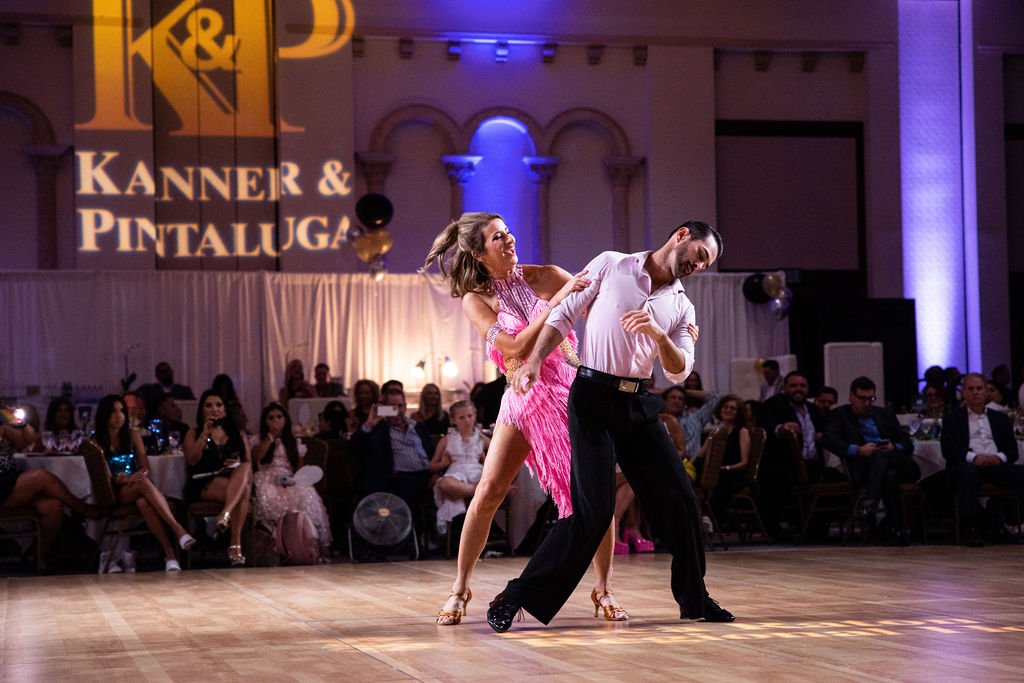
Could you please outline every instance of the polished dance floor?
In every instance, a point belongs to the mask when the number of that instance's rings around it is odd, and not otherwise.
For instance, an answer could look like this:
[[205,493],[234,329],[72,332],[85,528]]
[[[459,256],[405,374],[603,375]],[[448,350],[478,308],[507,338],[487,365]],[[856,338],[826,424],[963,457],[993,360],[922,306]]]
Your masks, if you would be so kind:
[[487,601],[526,563],[522,558],[483,560],[478,569],[468,616],[459,627],[437,627],[431,618],[446,596],[455,560],[229,570],[196,570],[168,576],[161,573],[12,578],[0,580],[0,681],[207,681],[211,680],[472,681],[681,680],[703,681],[1024,680],[1024,545],[966,549],[954,547],[871,548],[790,548],[717,551],[708,554],[710,591],[739,618],[732,625],[680,621],[667,589],[669,556],[660,554],[617,559],[615,587],[632,620],[618,625],[594,618],[589,602],[590,575],[556,619],[546,628],[528,616],[503,635],[494,634],[483,619]]

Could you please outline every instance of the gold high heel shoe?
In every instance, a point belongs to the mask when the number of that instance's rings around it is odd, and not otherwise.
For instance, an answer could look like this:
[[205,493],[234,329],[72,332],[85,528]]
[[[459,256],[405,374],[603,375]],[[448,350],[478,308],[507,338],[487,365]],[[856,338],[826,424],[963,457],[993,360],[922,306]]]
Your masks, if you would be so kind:
[[241,551],[241,545],[228,545],[228,557],[232,566],[244,566],[246,562],[246,558]]
[[[439,610],[437,614],[437,625],[457,625],[461,623],[461,619],[467,613],[468,604],[472,598],[472,591],[468,588],[464,594],[460,594],[455,592],[451,592],[449,597],[455,597],[462,601],[462,607],[457,607],[453,610]],[[442,622],[442,618],[451,620]]]
[[606,598],[614,598],[613,594],[607,591],[599,593],[593,588],[591,598],[595,607],[594,617],[597,618],[599,610],[603,610],[604,618],[609,621],[626,621],[630,618],[628,612],[620,606],[612,604],[606,605],[601,602]]
[[217,518],[216,528],[217,532],[223,534],[230,528],[231,514],[229,510],[225,510],[219,514]]

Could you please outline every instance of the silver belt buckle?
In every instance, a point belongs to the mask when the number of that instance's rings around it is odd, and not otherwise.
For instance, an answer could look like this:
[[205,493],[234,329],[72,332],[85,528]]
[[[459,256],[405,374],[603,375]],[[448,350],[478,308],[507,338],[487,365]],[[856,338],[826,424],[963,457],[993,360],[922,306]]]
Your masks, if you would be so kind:
[[637,393],[638,383],[635,381],[620,379],[618,385],[618,390],[629,393]]

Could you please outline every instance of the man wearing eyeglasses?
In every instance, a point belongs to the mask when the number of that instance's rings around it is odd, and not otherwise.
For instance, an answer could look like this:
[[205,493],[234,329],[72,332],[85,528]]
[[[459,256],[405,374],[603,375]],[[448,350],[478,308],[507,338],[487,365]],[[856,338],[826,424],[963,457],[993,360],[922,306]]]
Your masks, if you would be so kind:
[[913,442],[903,429],[892,411],[875,405],[877,397],[875,382],[861,375],[850,383],[849,403],[834,410],[822,436],[822,447],[843,458],[854,485],[865,489],[860,513],[867,522],[875,524],[879,499],[884,502],[886,516],[883,524],[888,529],[891,541],[900,545],[909,544],[909,535],[904,527],[899,489],[900,484],[914,482],[920,477],[920,470],[912,458]]

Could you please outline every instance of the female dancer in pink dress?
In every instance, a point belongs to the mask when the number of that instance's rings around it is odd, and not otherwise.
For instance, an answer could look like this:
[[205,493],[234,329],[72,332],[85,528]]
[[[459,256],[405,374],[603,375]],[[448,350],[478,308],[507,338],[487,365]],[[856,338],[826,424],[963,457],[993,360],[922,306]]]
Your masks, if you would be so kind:
[[[499,214],[474,212],[464,214],[437,236],[424,262],[424,270],[437,262],[455,297],[461,297],[464,313],[486,340],[489,355],[506,375],[510,386],[514,383],[522,360],[528,356],[552,308],[570,293],[589,286],[585,271],[573,276],[557,266],[519,266],[513,237]],[[537,382],[527,395],[506,390],[480,481],[466,516],[459,549],[457,574],[448,599],[437,615],[438,625],[459,625],[471,598],[469,579],[486,542],[493,516],[524,461],[555,501],[561,517],[570,515],[570,446],[567,423],[567,396],[578,365],[575,336],[571,333],[559,349],[545,360]],[[591,596],[597,613],[603,611],[605,619],[616,621],[628,620],[628,613],[617,604],[609,586],[615,536],[613,522],[594,557],[595,585]]]

